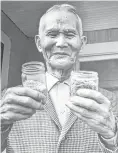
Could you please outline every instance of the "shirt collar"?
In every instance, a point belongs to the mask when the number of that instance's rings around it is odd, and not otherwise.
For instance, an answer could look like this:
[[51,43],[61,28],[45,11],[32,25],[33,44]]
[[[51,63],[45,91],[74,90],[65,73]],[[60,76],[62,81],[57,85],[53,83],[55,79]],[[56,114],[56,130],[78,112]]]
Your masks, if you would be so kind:
[[[47,86],[47,90],[50,91],[54,85],[58,82],[59,82],[59,79],[55,77],[47,72],[46,73],[46,78]],[[63,82],[69,86],[70,84],[70,78],[66,80]]]

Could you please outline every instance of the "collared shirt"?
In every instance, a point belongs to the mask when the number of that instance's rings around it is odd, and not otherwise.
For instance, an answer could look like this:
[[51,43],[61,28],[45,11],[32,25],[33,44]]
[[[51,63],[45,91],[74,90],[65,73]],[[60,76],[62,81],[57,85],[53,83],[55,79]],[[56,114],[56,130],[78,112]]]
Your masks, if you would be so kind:
[[69,81],[69,79],[64,81],[63,83],[62,81],[62,83],[58,81],[60,80],[48,73],[46,73],[47,88],[49,93],[54,106],[59,120],[61,125],[63,126],[66,121],[68,113],[69,113],[70,109],[66,107],[68,106],[64,105],[68,102],[70,94]]

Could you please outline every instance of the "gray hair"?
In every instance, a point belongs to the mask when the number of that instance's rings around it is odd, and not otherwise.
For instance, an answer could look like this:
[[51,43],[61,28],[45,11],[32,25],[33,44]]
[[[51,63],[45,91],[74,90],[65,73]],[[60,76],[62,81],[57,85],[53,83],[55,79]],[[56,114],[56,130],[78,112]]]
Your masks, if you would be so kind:
[[39,32],[40,30],[42,19],[46,14],[52,11],[57,11],[57,10],[61,11],[61,10],[73,13],[76,17],[77,19],[78,25],[79,27],[78,28],[80,36],[84,35],[83,34],[82,21],[81,19],[77,13],[76,8],[74,6],[67,4],[63,4],[59,5],[55,5],[48,9],[45,14],[41,17],[39,25]]

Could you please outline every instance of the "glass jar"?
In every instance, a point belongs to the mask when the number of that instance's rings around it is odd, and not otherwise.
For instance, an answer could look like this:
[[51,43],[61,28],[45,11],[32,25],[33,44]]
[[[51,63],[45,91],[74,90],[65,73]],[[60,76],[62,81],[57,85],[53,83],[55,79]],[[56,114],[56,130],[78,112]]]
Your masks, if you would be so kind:
[[71,96],[77,95],[76,94],[77,90],[81,88],[91,89],[94,90],[98,90],[98,81],[99,83],[98,73],[93,71],[84,71],[74,72],[74,70],[71,74],[70,83],[71,81],[70,85],[70,89],[71,87],[70,92]]
[[45,71],[45,67],[43,63],[42,62],[34,61],[30,61],[32,62],[24,63],[22,66],[22,74],[21,76],[22,80],[22,84],[24,87],[28,87],[41,92],[47,96],[46,78]]

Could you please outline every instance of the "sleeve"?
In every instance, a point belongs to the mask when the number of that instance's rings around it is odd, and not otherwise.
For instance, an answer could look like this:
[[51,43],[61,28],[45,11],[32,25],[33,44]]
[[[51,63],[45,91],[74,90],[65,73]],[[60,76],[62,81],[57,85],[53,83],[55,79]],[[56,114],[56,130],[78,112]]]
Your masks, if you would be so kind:
[[[2,125],[1,123],[1,141],[2,139],[1,144],[1,151],[4,151],[7,146],[7,138],[10,132],[13,125],[14,124],[6,125]],[[6,87],[1,93],[1,98],[3,98],[5,96],[7,89]],[[22,85],[18,85],[18,87],[22,87]]]
[[105,153],[118,153],[118,126],[116,123],[117,128],[116,126],[116,133],[114,137],[110,139],[106,139],[101,136],[98,134],[98,137],[100,145],[102,149],[102,151],[103,149]]
[[115,135],[114,137],[110,139],[106,139],[101,136],[98,134],[98,140],[102,150],[103,150],[104,153],[118,153],[118,115],[117,117],[118,113],[117,115],[118,111],[117,109],[118,107],[118,100],[115,94],[111,92],[104,89],[100,89],[100,92],[105,96],[111,101],[112,109],[112,111],[115,117],[116,121],[116,130]]
[[1,151],[4,151],[5,147],[6,149],[7,143],[7,138],[9,134],[9,132],[10,132],[13,125],[14,124],[9,124],[11,125],[5,125],[1,126]]
[[[7,143],[7,138],[11,129],[13,125],[14,124],[6,125],[2,125],[1,123],[1,151],[4,151],[5,147],[6,149]],[[2,98],[5,94],[7,90],[8,89],[4,89],[1,94],[1,96]]]

